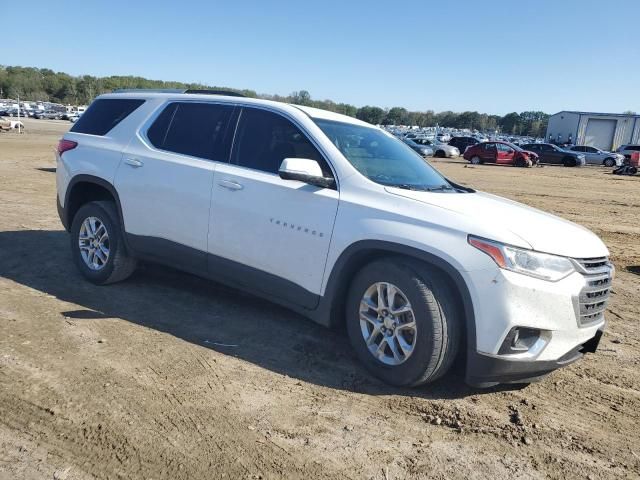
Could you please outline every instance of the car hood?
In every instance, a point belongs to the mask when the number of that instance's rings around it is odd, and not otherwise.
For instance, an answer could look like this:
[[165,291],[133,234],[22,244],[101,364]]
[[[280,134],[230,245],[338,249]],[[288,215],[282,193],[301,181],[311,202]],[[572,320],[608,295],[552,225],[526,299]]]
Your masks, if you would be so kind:
[[534,250],[574,258],[590,258],[610,255],[608,249],[598,237],[586,228],[548,213],[536,209],[504,198],[482,192],[470,193],[422,192],[386,187],[389,193],[412,199],[422,203],[448,210],[469,218],[478,225],[478,231],[469,231],[468,233],[484,236],[497,241],[505,241],[500,233],[506,231],[518,237]]

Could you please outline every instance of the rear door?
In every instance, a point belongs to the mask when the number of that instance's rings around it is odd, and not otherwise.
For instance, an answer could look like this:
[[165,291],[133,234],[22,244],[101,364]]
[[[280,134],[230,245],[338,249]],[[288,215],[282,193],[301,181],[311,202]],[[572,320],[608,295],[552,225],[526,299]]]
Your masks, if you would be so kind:
[[115,184],[119,193],[125,225],[130,243],[136,251],[182,268],[200,273],[206,272],[206,257],[208,228],[214,170],[219,161],[227,161],[230,140],[225,136],[234,107],[228,105],[202,102],[187,102],[167,103],[147,129],[143,127],[129,144],[115,178]]
[[550,145],[546,144],[540,144],[538,148],[540,152],[540,158],[541,162],[551,164],[555,164],[560,163],[556,150]]
[[339,198],[337,189],[315,187],[298,181],[280,179],[277,172],[284,158],[305,158],[319,161],[325,177],[332,177],[333,173],[321,153],[300,128],[279,113],[259,108],[243,107],[236,130],[230,164],[219,164],[215,172],[208,247],[211,273],[241,286],[309,308],[317,305]]
[[495,163],[497,160],[497,148],[495,143],[491,142],[487,142],[482,144],[481,153],[481,157],[484,162],[491,163]]

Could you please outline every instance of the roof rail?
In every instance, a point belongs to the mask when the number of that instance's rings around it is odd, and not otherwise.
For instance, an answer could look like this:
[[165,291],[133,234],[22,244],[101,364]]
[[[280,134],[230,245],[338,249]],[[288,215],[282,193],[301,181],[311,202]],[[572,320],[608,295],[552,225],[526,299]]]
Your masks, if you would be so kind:
[[227,90],[203,89],[138,89],[135,88],[131,89],[114,89],[111,93],[160,93],[183,94],[197,94],[220,95],[238,97],[244,97],[246,96],[238,92]]
[[111,93],[138,93],[136,92],[143,93],[170,93],[179,94],[186,93],[186,89],[155,89],[123,88],[121,89],[114,89]]
[[235,91],[225,90],[203,89],[189,89],[183,92],[186,94],[202,94],[217,95],[221,95],[239,97],[246,97],[243,94]]

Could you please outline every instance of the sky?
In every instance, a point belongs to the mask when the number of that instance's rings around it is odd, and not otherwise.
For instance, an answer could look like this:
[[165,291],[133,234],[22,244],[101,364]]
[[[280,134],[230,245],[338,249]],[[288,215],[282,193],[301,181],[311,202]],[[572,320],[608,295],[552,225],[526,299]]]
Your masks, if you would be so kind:
[[263,93],[286,95],[294,91],[307,90],[314,99],[327,99],[356,105],[401,106],[410,110],[459,111],[469,110],[502,115],[511,111],[541,110],[551,114],[564,109],[606,112],[640,111],[640,0],[509,0],[405,1],[353,0],[172,1],[116,0],[101,2],[82,0],[31,0],[27,2],[0,0],[3,47],[0,51],[0,64],[40,67],[77,75],[130,75],[248,89]]

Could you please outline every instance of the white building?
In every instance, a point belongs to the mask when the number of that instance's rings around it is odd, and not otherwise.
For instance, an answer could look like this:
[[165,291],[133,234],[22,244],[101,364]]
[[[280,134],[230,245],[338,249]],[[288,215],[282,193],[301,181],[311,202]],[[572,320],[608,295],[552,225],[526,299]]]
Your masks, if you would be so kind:
[[546,140],[558,143],[572,143],[578,145],[588,145],[607,150],[612,150],[624,144],[635,143],[640,143],[640,115],[567,111],[562,111],[552,115],[549,119],[546,135]]

